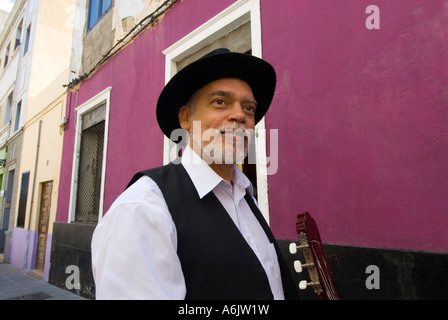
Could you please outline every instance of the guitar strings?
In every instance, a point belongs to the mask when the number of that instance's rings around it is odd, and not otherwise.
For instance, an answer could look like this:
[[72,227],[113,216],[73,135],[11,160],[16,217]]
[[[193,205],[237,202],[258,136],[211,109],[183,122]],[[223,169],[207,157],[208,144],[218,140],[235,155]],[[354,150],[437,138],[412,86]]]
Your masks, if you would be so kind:
[[[329,280],[326,275],[321,264],[321,260],[317,259],[317,265],[319,269],[323,279],[323,284],[325,288],[325,292],[326,292],[329,299],[332,300],[337,300],[337,298],[335,292],[334,292]],[[315,257],[317,257],[317,253],[313,245],[312,244],[311,248],[313,251]],[[315,240],[311,240],[311,242],[316,244],[320,246],[319,242]],[[328,265],[327,268],[328,270]]]

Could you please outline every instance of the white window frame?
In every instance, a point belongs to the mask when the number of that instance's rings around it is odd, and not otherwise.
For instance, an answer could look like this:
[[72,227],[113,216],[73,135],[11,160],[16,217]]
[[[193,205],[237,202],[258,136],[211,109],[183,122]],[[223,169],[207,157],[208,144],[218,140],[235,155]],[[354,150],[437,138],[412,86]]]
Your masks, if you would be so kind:
[[[216,40],[224,36],[237,27],[245,23],[250,21],[251,29],[251,45],[252,55],[261,58],[262,54],[261,31],[260,0],[239,0],[190,33],[162,52],[165,56],[165,84],[177,73],[177,63],[187,57]],[[255,146],[257,161],[257,180],[258,204],[264,217],[269,225],[269,211],[268,194],[267,171],[266,139],[265,130],[265,122],[264,118],[255,126]],[[164,137],[163,163],[166,164],[170,161],[170,151],[174,144],[168,137]]]
[[109,87],[98,94],[75,109],[76,115],[76,131],[74,147],[73,165],[72,170],[71,189],[68,220],[68,223],[74,222],[76,218],[76,208],[78,184],[79,165],[81,144],[82,124],[82,116],[102,105],[105,104],[105,121],[104,136],[103,157],[102,168],[101,187],[99,207],[98,218],[98,222],[102,220],[103,212],[104,192],[106,168],[109,122],[110,98],[110,93],[113,87]]

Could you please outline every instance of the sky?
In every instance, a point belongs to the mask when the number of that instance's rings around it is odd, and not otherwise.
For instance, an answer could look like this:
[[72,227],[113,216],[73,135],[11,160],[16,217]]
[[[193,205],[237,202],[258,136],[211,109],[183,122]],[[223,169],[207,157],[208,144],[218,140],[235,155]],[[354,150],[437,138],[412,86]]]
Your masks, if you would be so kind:
[[11,11],[14,4],[15,0],[0,0],[0,9],[5,11],[9,12]]

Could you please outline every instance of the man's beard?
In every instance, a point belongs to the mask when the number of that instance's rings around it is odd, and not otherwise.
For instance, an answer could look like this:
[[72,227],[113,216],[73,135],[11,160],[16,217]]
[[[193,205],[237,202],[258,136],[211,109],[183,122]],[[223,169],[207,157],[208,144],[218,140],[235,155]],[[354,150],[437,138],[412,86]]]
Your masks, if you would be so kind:
[[[208,129],[203,132],[202,137],[198,137],[193,134],[193,143],[195,147],[201,150],[201,158],[208,164],[233,164],[242,163],[248,154],[248,147],[254,132],[254,129],[246,129],[244,125],[234,124],[235,125],[221,127],[216,129]],[[211,141],[207,144],[204,144],[203,141]]]

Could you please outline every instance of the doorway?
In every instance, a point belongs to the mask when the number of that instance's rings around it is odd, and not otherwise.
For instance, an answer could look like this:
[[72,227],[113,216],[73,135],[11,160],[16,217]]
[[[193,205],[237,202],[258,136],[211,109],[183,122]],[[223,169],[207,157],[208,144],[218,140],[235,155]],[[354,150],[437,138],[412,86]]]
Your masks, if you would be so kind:
[[3,212],[3,219],[2,224],[0,227],[0,253],[3,253],[5,250],[5,233],[9,228],[10,214],[13,191],[14,177],[15,170],[10,170],[8,173],[7,180],[7,184],[6,193]]
[[42,183],[40,207],[39,216],[38,233],[38,237],[36,255],[36,262],[35,271],[43,276],[45,264],[46,249],[50,217],[51,207],[51,198],[53,186],[53,181],[50,181]]

